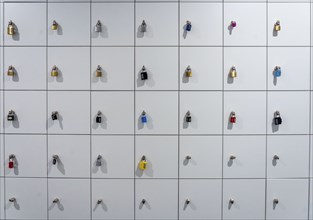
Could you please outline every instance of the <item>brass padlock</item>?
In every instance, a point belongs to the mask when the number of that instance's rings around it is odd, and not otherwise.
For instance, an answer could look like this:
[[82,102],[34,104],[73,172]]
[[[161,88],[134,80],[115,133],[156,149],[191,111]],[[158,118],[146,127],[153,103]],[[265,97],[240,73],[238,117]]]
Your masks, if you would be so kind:
[[148,169],[147,168],[147,164],[146,157],[144,156],[142,156],[141,161],[139,163],[139,169],[144,170]]
[[274,29],[276,32],[281,30],[281,27],[280,22],[281,21],[277,20],[274,26]]
[[190,66],[189,64],[185,71],[186,78],[187,77],[192,77],[192,71]]
[[8,24],[7,30],[7,34],[10,35],[14,35],[15,33],[15,28],[13,22],[10,20]]
[[10,76],[14,76],[15,74],[15,68],[13,66],[9,66],[8,68],[7,75]]
[[100,65],[98,65],[96,71],[96,75],[95,73],[96,77],[102,77],[102,69]]
[[51,76],[53,77],[57,77],[58,75],[58,68],[54,65],[51,71]]
[[52,30],[57,30],[58,28],[58,23],[54,20],[51,27]]
[[230,71],[229,76],[232,78],[236,78],[237,76],[237,72],[235,67],[233,65]]

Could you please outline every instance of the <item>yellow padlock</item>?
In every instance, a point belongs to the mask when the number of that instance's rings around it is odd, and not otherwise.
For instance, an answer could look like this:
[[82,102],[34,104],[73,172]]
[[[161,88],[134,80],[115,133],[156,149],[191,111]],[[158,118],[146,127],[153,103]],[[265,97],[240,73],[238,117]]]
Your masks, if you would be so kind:
[[237,76],[237,72],[235,67],[233,66],[231,69],[229,74],[231,78],[236,78]]
[[15,29],[14,25],[12,21],[9,21],[7,29],[7,34],[10,35],[14,35],[15,33]]
[[58,28],[58,23],[54,20],[51,27],[52,30],[57,30]]
[[147,164],[148,164],[146,160],[146,157],[144,156],[142,156],[141,161],[139,163],[139,169],[144,170],[148,169],[147,168]]
[[187,77],[192,77],[192,71],[190,66],[189,64],[185,71],[186,78]]
[[53,77],[57,77],[58,75],[58,70],[56,66],[53,66],[51,73],[52,78]]
[[276,22],[274,26],[275,31],[280,31],[281,29],[280,21],[279,20],[277,21]]
[[102,69],[100,65],[99,64],[96,70],[96,75],[95,73],[96,77],[102,77]]
[[7,75],[10,76],[14,76],[15,70],[13,66],[9,66],[8,68]]

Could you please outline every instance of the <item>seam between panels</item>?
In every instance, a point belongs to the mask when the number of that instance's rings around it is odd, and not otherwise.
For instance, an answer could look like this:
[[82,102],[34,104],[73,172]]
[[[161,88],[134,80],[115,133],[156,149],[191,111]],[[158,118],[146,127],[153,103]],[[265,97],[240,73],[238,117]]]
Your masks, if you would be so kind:
[[268,75],[269,73],[268,68],[269,70],[268,61],[268,46],[269,36],[268,27],[269,23],[268,19],[269,13],[269,0],[266,0],[266,31],[266,73],[265,71],[266,77],[266,81],[265,79],[266,86],[266,90],[265,94],[266,98],[265,102],[265,124],[266,128],[265,137],[265,159],[264,157],[265,163],[265,180],[264,187],[265,185],[264,198],[264,219],[267,219],[267,187],[268,189],[267,181],[268,183],[267,179],[268,173],[267,174],[268,169],[267,164],[268,142]]
[[[5,140],[5,128],[4,124],[5,120],[5,92],[6,92],[4,88],[4,80],[5,78],[3,73],[3,101],[2,99],[3,103],[2,109],[3,107],[3,162],[5,162],[5,155],[6,151]],[[6,175],[4,175],[3,178],[3,194],[4,192],[3,199],[4,197],[3,216],[5,220],[6,218],[6,213],[5,204],[4,206],[6,199]],[[5,5],[3,2],[2,12],[3,10],[2,17],[2,28],[3,26],[4,27],[5,9]],[[4,72],[4,63],[5,59],[4,58],[4,52],[5,48],[3,46],[3,54],[2,61],[3,63],[2,68],[2,72]],[[4,28],[3,28],[2,37],[3,45],[4,43]],[[3,172],[5,169],[5,167],[3,167]]]
[[180,176],[180,153],[181,149],[180,126],[180,110],[181,112],[180,103],[180,98],[181,94],[180,89],[180,65],[181,58],[180,57],[180,45],[180,28],[181,8],[181,3],[179,0],[178,5],[178,22],[177,20],[178,26],[178,45],[177,49],[178,57],[178,70],[177,74],[178,80],[178,91],[177,95],[178,99],[178,107],[177,105],[178,112],[178,116],[177,114],[178,119],[178,123],[177,134],[178,134],[177,139],[178,139],[177,152],[178,157],[177,160],[178,164],[177,171],[177,184],[178,188],[177,190],[178,192],[177,197],[178,195],[177,202],[178,202],[177,207],[177,218],[180,219],[180,185],[181,181]]
[[133,190],[133,199],[134,203],[133,208],[133,218],[136,219],[136,211],[137,213],[136,206],[136,178],[135,174],[136,160],[136,138],[137,140],[136,131],[136,85],[136,35],[136,6],[137,8],[136,0],[134,0],[134,15],[133,19],[134,23],[133,28],[133,37],[134,35],[133,44],[133,61],[134,65],[133,70],[133,96],[134,100],[133,101],[134,105],[133,109],[134,113],[133,121],[134,119],[133,141],[133,166],[133,185],[134,183]]
[[46,78],[46,178],[47,176],[46,183],[46,187],[47,193],[46,191],[47,199],[46,197],[47,213],[47,219],[49,219],[49,208],[48,210],[49,204],[49,181],[48,177],[49,175],[48,171],[49,149],[49,145],[48,126],[48,113],[49,109],[48,108],[49,106],[48,99],[49,101],[48,94],[48,54],[48,13],[49,9],[48,0],[46,0],[46,47],[45,45],[46,53],[46,70],[45,74]]
[[310,205],[311,202],[313,198],[313,193],[311,188],[312,178],[311,174],[312,166],[312,121],[312,1],[310,1],[310,83],[309,102],[309,147],[309,161],[308,166],[309,164],[308,178],[309,176],[308,183],[308,219],[310,219],[310,212],[312,208]]
[[90,199],[90,219],[93,219],[92,212],[93,202],[93,188],[92,169],[92,155],[93,151],[92,132],[92,125],[93,119],[92,114],[92,80],[91,80],[93,72],[92,61],[92,35],[93,31],[92,20],[92,4],[91,0],[89,0],[90,9],[89,10],[90,15],[89,16],[90,21],[89,24],[90,40],[89,38],[90,43],[89,52],[89,89],[90,87],[89,94],[89,105],[90,103],[89,110],[90,111],[89,114],[90,118],[89,119],[90,126],[89,143],[90,153],[89,160],[90,168],[89,166],[90,178],[89,182],[90,186]]

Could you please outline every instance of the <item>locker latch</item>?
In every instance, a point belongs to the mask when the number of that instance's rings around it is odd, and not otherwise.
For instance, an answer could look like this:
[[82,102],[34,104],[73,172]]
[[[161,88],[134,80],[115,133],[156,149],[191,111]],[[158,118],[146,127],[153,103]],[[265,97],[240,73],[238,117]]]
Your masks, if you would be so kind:
[[279,125],[282,124],[282,119],[280,115],[280,112],[278,111],[277,110],[274,114],[274,123],[275,125]]
[[96,75],[95,73],[96,77],[102,77],[103,73],[102,75],[102,69],[100,65],[98,65],[96,71]]
[[8,121],[14,121],[15,119],[15,115],[16,115],[14,111],[12,110],[11,109],[8,113],[7,118]]
[[14,76],[15,74],[15,69],[11,64],[8,68],[7,73],[8,76]]
[[274,68],[274,72],[272,73],[274,73],[274,77],[280,77],[281,75],[281,67],[277,66]]
[[144,19],[141,24],[141,32],[146,32],[147,30],[147,25]]
[[96,119],[96,123],[102,123],[102,112],[99,110],[97,113]]
[[16,163],[16,156],[14,154],[10,154],[12,155],[9,155],[9,159],[8,166],[9,169],[13,169],[15,167]]
[[192,77],[192,70],[190,66],[191,65],[188,65],[185,71],[185,76],[188,77]]
[[148,74],[146,69],[144,65],[141,70],[140,77],[141,75],[141,80],[147,80],[148,78]]
[[229,122],[233,124],[236,123],[236,115],[234,111],[233,110],[230,114],[230,117]]
[[55,165],[56,165],[57,161],[58,163],[60,159],[58,155],[53,155],[52,158],[52,164]]
[[192,26],[190,21],[188,19],[186,22],[186,31],[189,31],[187,32],[191,31]]
[[101,165],[102,167],[102,157],[103,156],[99,155],[98,154],[96,162],[96,166],[100,167]]
[[231,78],[236,78],[237,76],[237,71],[235,66],[232,66],[230,70],[229,75]]
[[16,34],[16,30],[15,25],[11,20],[8,22],[7,33],[9,35],[15,35]]
[[139,163],[139,169],[144,170],[148,169],[147,168],[147,164],[148,162],[146,160],[146,156],[143,155],[140,162]]
[[59,25],[58,24],[54,19],[51,26],[52,31],[53,30],[57,30]]
[[186,116],[186,122],[189,123],[193,120],[192,119],[190,111],[187,111]]

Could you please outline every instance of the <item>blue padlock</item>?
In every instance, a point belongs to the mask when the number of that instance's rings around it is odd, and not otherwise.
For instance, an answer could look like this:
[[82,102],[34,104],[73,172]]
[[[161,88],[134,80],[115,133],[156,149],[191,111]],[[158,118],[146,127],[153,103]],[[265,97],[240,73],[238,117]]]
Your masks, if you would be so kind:
[[191,31],[192,26],[190,21],[187,21],[186,26],[186,31]]
[[280,77],[281,75],[281,68],[277,66],[276,66],[274,70],[274,77]]
[[141,115],[141,122],[143,123],[147,123],[147,118],[146,113],[144,110]]

